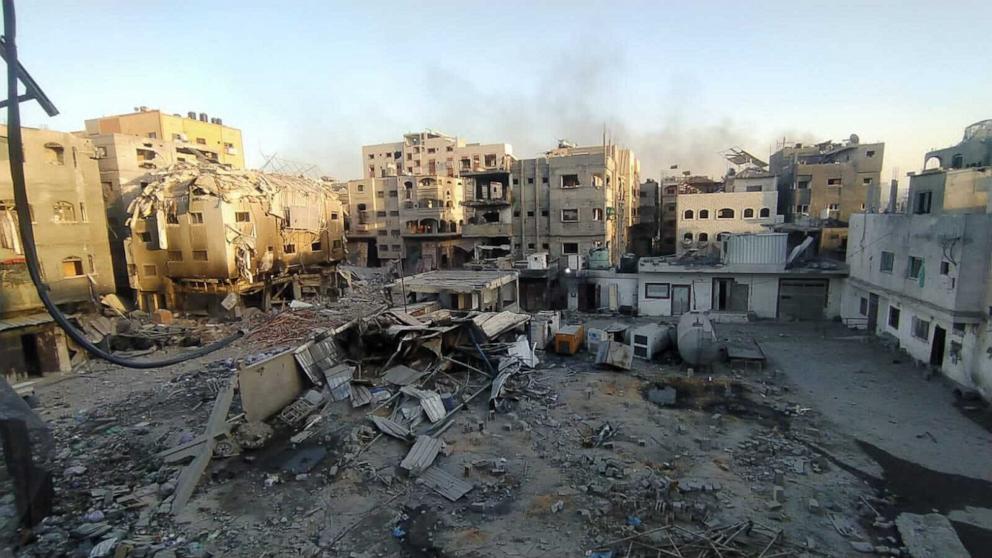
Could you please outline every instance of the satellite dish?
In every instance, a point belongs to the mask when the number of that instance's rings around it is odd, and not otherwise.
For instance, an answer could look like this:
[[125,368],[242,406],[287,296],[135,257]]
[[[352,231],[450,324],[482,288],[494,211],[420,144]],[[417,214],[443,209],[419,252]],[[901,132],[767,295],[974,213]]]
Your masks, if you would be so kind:
[[859,144],[860,139],[858,135],[856,134],[851,134],[849,138],[849,142],[852,144]]

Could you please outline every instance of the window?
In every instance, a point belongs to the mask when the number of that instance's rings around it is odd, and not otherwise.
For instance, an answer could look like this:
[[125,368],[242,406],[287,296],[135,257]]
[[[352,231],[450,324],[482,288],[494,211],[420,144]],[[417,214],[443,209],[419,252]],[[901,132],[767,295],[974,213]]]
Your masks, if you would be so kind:
[[166,216],[166,223],[169,225],[178,225],[179,223],[177,214],[174,209],[167,211]]
[[236,222],[240,222],[242,223],[246,222],[250,222],[250,212],[242,212],[238,211],[240,212],[235,212],[235,218]]
[[828,178],[827,183],[828,186],[841,186],[841,179],[839,178]]
[[516,217],[520,217],[520,212],[519,210],[515,210],[513,214],[515,218]]
[[862,183],[865,185],[869,185],[872,183],[872,179],[869,177],[865,177],[862,179]]
[[909,259],[909,263],[907,272],[909,278],[918,279],[923,273],[923,267],[924,259],[910,256]]
[[796,206],[796,213],[804,214],[808,213],[809,209],[809,205],[807,204],[800,204]]
[[196,143],[199,145],[206,145],[207,141],[203,138],[196,138]]
[[763,218],[767,218],[770,217],[770,209],[768,208],[761,208],[759,212],[759,217]]
[[397,210],[393,210],[389,211],[389,216],[394,217],[398,217],[399,215],[399,211]]
[[809,185],[809,180],[808,178],[797,181],[796,189],[808,189]]
[[311,243],[310,250],[314,252],[321,251],[322,247],[321,242],[318,240]]
[[140,241],[147,243],[151,242],[151,233],[149,232],[139,232],[138,235]]
[[381,210],[376,212],[376,216],[379,217],[385,217],[387,216],[387,212],[383,210]]
[[880,259],[880,272],[885,273],[892,273],[894,265],[894,253],[892,252],[882,251]]
[[394,229],[392,230],[391,231],[391,236],[397,238],[401,236],[401,231],[398,229]]
[[385,192],[381,190],[380,190],[376,192],[376,197],[379,198],[384,198],[385,196]]
[[744,188],[746,192],[761,192],[762,190],[762,186],[758,185],[748,185]]
[[[393,251],[398,252],[400,252],[402,248],[402,246],[400,245],[392,245],[392,247]],[[340,244],[340,241],[334,241],[339,244]]]
[[453,146],[449,146],[451,145],[445,147],[447,152],[451,152],[455,150],[454,149]]
[[87,255],[89,273],[93,274],[97,273],[96,272],[95,263],[93,255]]
[[155,264],[144,264],[142,267],[142,272],[143,276],[148,277],[153,277],[157,275],[157,268]]
[[363,184],[358,184],[356,187],[356,191],[359,192],[364,192],[364,188],[365,188]]
[[369,154],[368,156],[369,160],[374,160],[375,156],[375,154]]
[[543,176],[542,178],[542,182],[543,184],[547,184],[549,183],[549,179],[547,176]]
[[929,340],[929,334],[930,322],[919,318],[913,315],[912,322],[912,335],[917,338],[923,340]]
[[62,274],[64,278],[69,278],[82,276],[84,273],[82,259],[75,257],[68,257],[62,260]]
[[528,249],[533,250],[535,249],[536,245],[535,243],[528,243]]
[[45,151],[45,159],[48,164],[61,166],[64,165],[64,149],[59,143],[48,143],[44,145]]
[[699,242],[708,242],[708,233],[704,232],[700,232],[697,238]]
[[692,242],[693,238],[693,233],[691,232],[685,232],[683,236],[683,240],[687,242]]
[[950,269],[950,265],[951,265],[949,261],[943,260],[940,264],[940,275],[949,275]]
[[296,252],[296,249],[295,244],[285,244],[283,248],[283,252],[286,254],[292,254]]
[[167,252],[167,257],[168,261],[180,262],[183,261],[183,255],[182,251],[178,250],[171,250]]
[[717,211],[717,219],[731,219],[735,217],[735,211],[730,208],[723,208]]
[[527,217],[533,217],[535,216],[535,212],[531,210],[529,211],[527,211]]
[[746,219],[754,218],[754,210],[751,208],[745,208],[743,212],[743,217]]
[[603,219],[603,210],[600,208],[593,208],[592,213],[593,222],[594,221],[602,221]]
[[377,232],[377,236],[384,237],[388,235],[388,231],[386,230],[378,230]]
[[694,218],[694,214],[693,210],[689,209],[684,211],[683,218],[687,220],[690,220]]
[[699,219],[708,219],[709,217],[709,212],[707,209],[703,209],[699,211]]
[[561,209],[561,222],[579,222],[579,209]]
[[888,326],[894,329],[899,329],[900,313],[900,309],[896,307],[890,306],[888,314]]
[[545,209],[541,211],[541,216],[544,217],[549,217],[549,210]]
[[928,214],[931,212],[932,198],[932,192],[928,191],[923,192],[918,192],[913,201],[913,212],[916,214]]
[[196,261],[208,261],[208,254],[206,250],[195,250],[192,252],[193,260]]
[[549,249],[549,243],[542,243],[542,249],[547,250]]
[[579,250],[578,243],[562,243],[562,254],[567,255],[578,254]]
[[190,212],[190,224],[204,224],[203,216],[203,212]]
[[529,184],[534,184],[534,178],[532,177],[528,177],[527,182]]
[[72,203],[65,201],[58,201],[53,204],[53,221],[57,223],[67,223],[76,222],[76,218],[75,209]]
[[645,298],[650,299],[666,299],[670,298],[670,284],[666,283],[645,283]]
[[859,314],[863,316],[867,316],[869,303],[868,299],[861,296],[859,306]]
[[514,177],[512,182],[514,185],[518,185],[519,183],[519,179]]
[[580,187],[579,178],[577,174],[567,174],[561,176],[561,188],[576,188]]

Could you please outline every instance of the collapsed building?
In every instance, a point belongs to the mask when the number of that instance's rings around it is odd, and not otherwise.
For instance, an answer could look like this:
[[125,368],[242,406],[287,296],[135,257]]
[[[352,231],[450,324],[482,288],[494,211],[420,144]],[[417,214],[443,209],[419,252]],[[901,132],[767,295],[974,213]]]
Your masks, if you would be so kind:
[[[107,239],[107,226],[93,144],[88,140],[63,132],[23,128],[24,164],[32,225],[41,266],[40,271],[55,303],[71,316],[87,312],[99,305],[99,297],[113,291],[113,275]],[[19,231],[9,168],[5,161],[0,167],[0,364],[0,372],[13,381],[47,373],[70,370],[77,351],[43,307],[29,274]],[[6,159],[8,154],[6,127],[0,127],[0,158]]]
[[237,312],[244,304],[265,308],[310,294],[334,294],[337,287],[336,263],[345,257],[342,203],[327,185],[307,178],[247,171],[228,170],[212,163],[179,163],[149,175],[143,191],[128,207],[131,236],[126,242],[128,273],[140,309],[148,311],[164,308],[214,313]]

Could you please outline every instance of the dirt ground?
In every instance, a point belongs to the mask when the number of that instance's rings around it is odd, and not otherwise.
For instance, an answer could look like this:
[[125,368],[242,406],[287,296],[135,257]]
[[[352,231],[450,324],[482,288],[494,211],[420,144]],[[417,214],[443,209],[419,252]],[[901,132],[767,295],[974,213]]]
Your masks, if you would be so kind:
[[[765,369],[733,370],[726,364],[691,374],[670,355],[657,362],[636,361],[632,371],[598,369],[590,352],[571,356],[543,354],[541,365],[527,373],[528,388],[508,396],[506,409],[492,414],[484,397],[457,414],[442,437],[448,447],[435,465],[474,487],[455,503],[398,470],[409,446],[385,436],[356,450],[346,437],[366,421],[366,412],[339,401],[332,409],[333,433],[297,447],[281,438],[263,449],[227,459],[214,459],[184,512],[176,518],[154,509],[109,519],[140,556],[422,556],[471,557],[606,556],[592,551],[614,551],[613,556],[656,556],[674,533],[680,541],[741,525],[737,540],[750,556],[847,556],[857,554],[851,542],[871,543],[874,552],[898,554],[900,542],[891,522],[898,513],[938,511],[948,517],[972,555],[989,543],[992,439],[973,414],[986,412],[957,407],[948,387],[923,375],[910,361],[837,324],[758,323],[717,325],[718,334],[726,339],[755,338],[769,357]],[[93,363],[85,374],[50,381],[38,388],[40,414],[54,429],[60,466],[85,465],[89,471],[71,478],[57,470],[61,519],[38,530],[36,542],[15,552],[23,556],[42,556],[88,512],[99,511],[99,489],[175,482],[153,457],[185,435],[201,434],[214,394],[204,386],[227,373],[227,362],[253,349],[242,342],[203,359],[163,370],[137,371]],[[298,450],[318,447],[327,454],[312,471],[294,474],[286,471]],[[651,389],[665,387],[678,392],[672,405],[649,401]],[[571,315],[571,321],[641,323],[651,320]],[[76,551],[83,556],[89,548],[80,540]],[[693,543],[682,543],[688,557]]]

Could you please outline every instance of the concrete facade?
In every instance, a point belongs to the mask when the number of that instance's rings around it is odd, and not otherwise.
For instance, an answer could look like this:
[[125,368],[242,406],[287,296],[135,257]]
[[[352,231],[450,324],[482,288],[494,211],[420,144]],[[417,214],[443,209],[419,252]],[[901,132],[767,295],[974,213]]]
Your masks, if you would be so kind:
[[851,214],[866,211],[879,210],[881,185],[880,175],[884,153],[884,143],[861,144],[856,136],[852,135],[851,140],[844,142],[826,142],[814,145],[798,144],[782,147],[770,157],[770,172],[778,176],[780,193],[779,201],[787,222],[805,223],[832,220],[847,222]]
[[655,255],[659,248],[662,217],[661,186],[656,180],[650,178],[640,184],[638,196],[638,206],[636,210],[635,219],[630,231],[630,251],[639,256],[648,256]]
[[382,178],[392,176],[419,176],[423,175],[456,177],[464,173],[487,170],[508,169],[513,159],[512,148],[509,144],[490,144],[466,143],[464,139],[429,130],[405,134],[402,141],[362,146],[363,178]]
[[85,125],[86,135],[119,134],[142,137],[147,139],[169,141],[200,150],[208,159],[235,169],[243,169],[245,165],[242,136],[240,129],[225,126],[220,118],[208,118],[208,114],[191,112],[184,116],[177,114],[166,114],[159,110],[137,107],[133,113],[110,116],[86,120]]
[[753,174],[749,176],[741,176],[727,182],[726,191],[709,193],[685,193],[676,196],[677,232],[678,236],[677,253],[681,254],[691,250],[706,252],[719,249],[719,239],[728,234],[762,232],[781,220],[777,213],[777,184],[775,175]]
[[[107,234],[107,224],[94,145],[88,140],[69,133],[23,128],[25,171],[32,221],[42,275],[51,292],[53,301],[68,312],[93,308],[99,296],[113,291],[113,274]],[[45,312],[28,274],[17,224],[12,184],[7,161],[0,165],[0,284],[0,352],[3,373],[13,379],[25,376],[69,369],[69,353],[65,338]],[[6,126],[0,126],[0,158],[7,160]]]
[[678,219],[679,213],[677,205],[678,195],[683,194],[709,193],[723,190],[723,183],[706,177],[698,176],[670,176],[662,179],[661,188],[661,225],[659,247],[660,255],[673,255],[677,253],[679,237],[678,232]]

